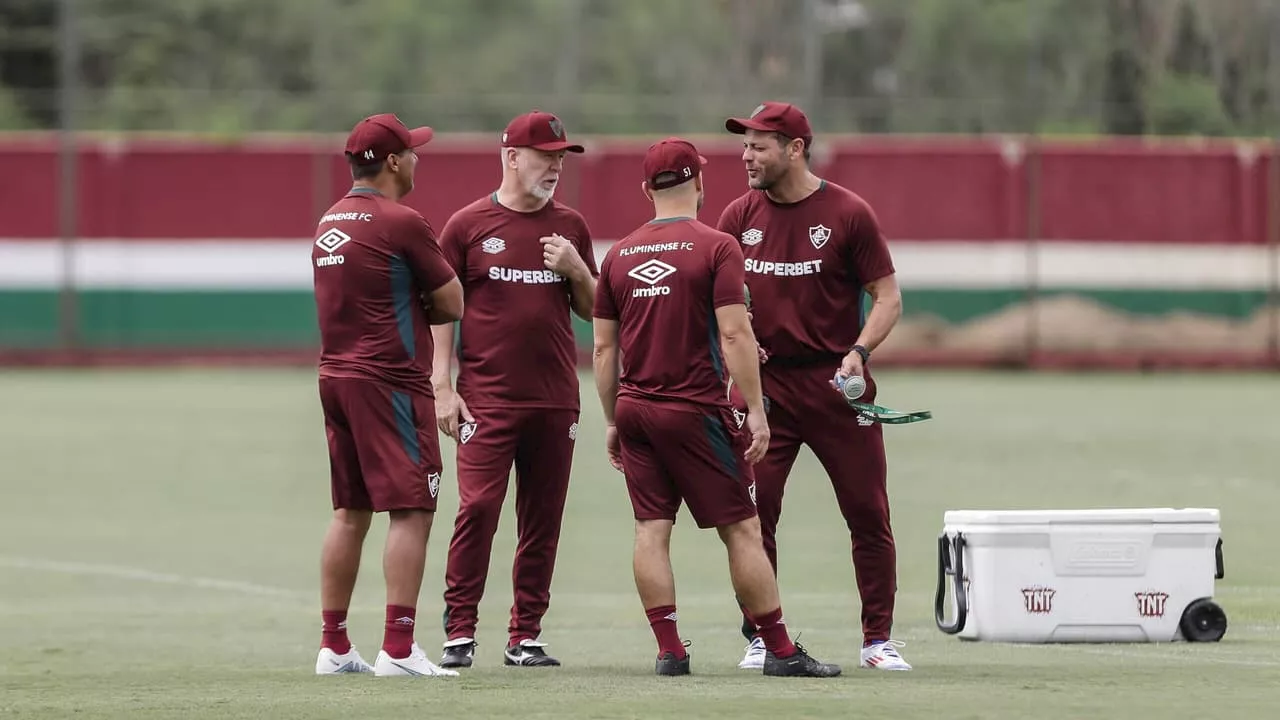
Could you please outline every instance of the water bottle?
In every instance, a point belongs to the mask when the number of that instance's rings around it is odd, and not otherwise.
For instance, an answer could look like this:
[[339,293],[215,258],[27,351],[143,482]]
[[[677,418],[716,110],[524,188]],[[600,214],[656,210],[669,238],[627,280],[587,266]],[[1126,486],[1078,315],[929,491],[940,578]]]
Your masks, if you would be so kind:
[[866,380],[861,376],[847,376],[837,373],[835,377],[835,382],[847,402],[854,402],[859,400],[864,394],[866,390]]

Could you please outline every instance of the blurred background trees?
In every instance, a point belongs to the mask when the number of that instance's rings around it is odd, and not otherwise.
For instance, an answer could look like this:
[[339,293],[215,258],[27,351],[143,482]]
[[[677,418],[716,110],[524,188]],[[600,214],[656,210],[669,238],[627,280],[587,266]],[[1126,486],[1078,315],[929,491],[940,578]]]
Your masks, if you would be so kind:
[[[341,131],[367,112],[389,109],[449,131],[495,131],[514,113],[534,107],[553,109],[581,133],[713,132],[727,111],[746,112],[764,97],[802,102],[822,132],[931,133],[1043,132],[1065,134],[1269,135],[1280,131],[1280,0],[270,0],[0,0],[0,129],[57,128],[63,103],[73,98],[75,126],[88,130],[169,130],[229,134],[268,131]],[[74,47],[75,68],[60,67],[63,49]],[[73,78],[73,94],[61,93],[63,76]]]

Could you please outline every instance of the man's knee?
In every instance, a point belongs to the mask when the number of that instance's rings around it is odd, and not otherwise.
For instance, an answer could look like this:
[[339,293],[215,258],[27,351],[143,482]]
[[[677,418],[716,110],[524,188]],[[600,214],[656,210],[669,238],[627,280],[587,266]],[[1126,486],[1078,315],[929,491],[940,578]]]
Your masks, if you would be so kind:
[[669,552],[670,539],[674,522],[670,520],[661,519],[655,520],[645,520],[637,519],[635,526],[635,544],[637,553],[650,552]]
[[422,509],[396,509],[388,512],[389,522],[392,527],[402,527],[406,529],[415,528],[430,529],[434,516],[434,511]]
[[332,523],[335,528],[345,533],[363,538],[371,527],[373,512],[368,510],[359,510],[340,508],[333,513]]
[[740,521],[717,527],[717,531],[722,541],[732,549],[744,544],[763,545],[761,519],[757,516],[753,516]]

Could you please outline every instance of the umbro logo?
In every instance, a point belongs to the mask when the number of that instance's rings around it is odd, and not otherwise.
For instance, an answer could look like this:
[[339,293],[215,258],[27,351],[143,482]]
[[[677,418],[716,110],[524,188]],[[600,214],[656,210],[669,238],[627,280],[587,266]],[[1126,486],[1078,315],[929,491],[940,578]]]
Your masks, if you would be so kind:
[[741,240],[744,245],[749,246],[753,246],[759,244],[763,241],[763,233],[760,229],[752,228],[745,231],[741,234]]
[[628,276],[652,286],[676,272],[676,268],[664,262],[655,259],[651,259],[629,271]]
[[496,237],[489,237],[482,242],[481,247],[484,252],[490,254],[496,254],[500,253],[506,249],[505,241],[503,239]]
[[331,228],[324,233],[315,241],[315,245],[327,253],[332,254],[339,248],[351,240],[350,236],[337,229]]

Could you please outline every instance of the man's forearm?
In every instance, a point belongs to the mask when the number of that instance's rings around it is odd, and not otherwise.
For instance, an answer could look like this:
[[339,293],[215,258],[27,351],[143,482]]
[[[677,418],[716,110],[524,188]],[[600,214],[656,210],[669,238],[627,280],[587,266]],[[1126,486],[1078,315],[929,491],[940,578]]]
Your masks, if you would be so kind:
[[755,339],[749,333],[744,335],[722,336],[722,349],[727,369],[734,383],[742,394],[747,404],[748,412],[763,412],[763,396],[760,375],[759,356]]
[[593,357],[593,368],[596,385],[606,423],[610,425],[614,424],[616,404],[619,381],[619,374],[616,347],[596,348]]
[[431,329],[434,345],[431,380],[432,388],[440,388],[451,387],[451,375],[454,350],[454,324],[450,322],[445,324],[433,325]]
[[902,314],[902,303],[900,294],[894,293],[890,295],[874,298],[872,307],[869,313],[865,324],[856,344],[861,345],[869,351],[873,351],[886,340],[890,333],[896,325]]
[[584,266],[581,271],[570,278],[571,305],[574,313],[584,320],[590,322],[592,318],[596,288],[596,280]]

